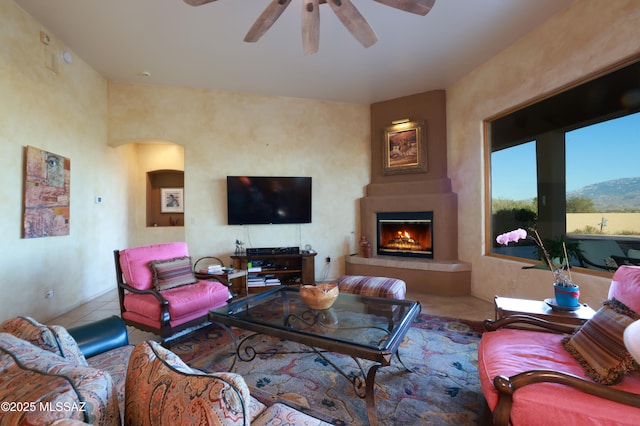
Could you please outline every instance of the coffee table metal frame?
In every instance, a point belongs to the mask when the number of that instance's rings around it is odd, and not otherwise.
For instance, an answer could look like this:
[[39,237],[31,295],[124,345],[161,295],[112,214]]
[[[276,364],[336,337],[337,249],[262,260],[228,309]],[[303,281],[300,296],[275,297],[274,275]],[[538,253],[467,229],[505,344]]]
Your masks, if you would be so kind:
[[[235,339],[235,334],[228,330],[234,341],[236,358],[245,361],[251,361],[257,353],[252,347],[245,348],[243,357],[241,349],[246,341],[257,334],[262,334],[308,346],[313,352],[321,356],[347,379],[351,380],[357,395],[365,399],[367,414],[371,425],[378,425],[375,403],[374,383],[377,371],[380,367],[389,366],[395,355],[409,372],[399,356],[398,348],[421,309],[419,302],[345,294],[340,294],[332,308],[325,311],[315,311],[307,309],[299,297],[299,288],[291,286],[278,286],[260,293],[235,300],[225,306],[210,311],[209,320],[226,327],[238,327],[255,333],[245,338],[238,344]],[[362,391],[362,381],[361,377],[352,378],[324,356],[322,352],[332,352],[349,356],[353,358],[364,376],[365,391]],[[335,331],[340,328],[339,318],[344,315],[359,315],[365,320],[356,327],[349,327],[349,332],[336,335]],[[352,328],[368,329],[380,331],[383,336],[377,343],[357,341],[363,335]],[[369,360],[374,362],[366,372],[359,359]],[[272,314],[275,306],[276,317],[265,318],[264,312],[267,308]]]

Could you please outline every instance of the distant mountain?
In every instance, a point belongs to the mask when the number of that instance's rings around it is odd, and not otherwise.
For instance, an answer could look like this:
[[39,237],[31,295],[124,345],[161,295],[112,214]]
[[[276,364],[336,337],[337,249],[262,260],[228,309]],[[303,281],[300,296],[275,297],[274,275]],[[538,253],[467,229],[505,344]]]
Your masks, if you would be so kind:
[[612,180],[598,183],[581,188],[567,193],[567,198],[576,197],[582,197],[592,199],[596,208],[600,212],[612,211],[633,210],[640,211],[640,177],[635,177]]

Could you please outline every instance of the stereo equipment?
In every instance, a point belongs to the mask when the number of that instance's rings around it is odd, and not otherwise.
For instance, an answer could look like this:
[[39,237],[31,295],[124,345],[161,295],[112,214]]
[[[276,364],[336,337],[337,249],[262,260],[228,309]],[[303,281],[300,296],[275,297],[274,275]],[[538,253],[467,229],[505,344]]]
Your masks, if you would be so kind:
[[266,255],[285,254],[299,254],[300,252],[299,247],[279,247],[275,248],[246,248],[246,256]]

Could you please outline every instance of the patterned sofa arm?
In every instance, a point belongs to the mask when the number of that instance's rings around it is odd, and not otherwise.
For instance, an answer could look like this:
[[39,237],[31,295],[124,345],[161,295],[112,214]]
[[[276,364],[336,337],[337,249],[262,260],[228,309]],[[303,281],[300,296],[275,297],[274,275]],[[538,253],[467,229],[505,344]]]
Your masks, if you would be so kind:
[[16,317],[3,321],[0,325],[0,332],[8,333],[43,349],[58,355],[80,366],[87,366],[88,364],[82,352],[73,338],[65,328],[56,325],[50,326],[42,324],[30,317]]
[[114,425],[120,423],[116,392],[110,375],[94,368],[79,365],[8,333],[0,333],[0,401],[9,402],[33,401],[38,403],[34,410],[10,412],[3,413],[2,424],[48,424],[58,419],[69,418],[97,425]]
[[231,373],[206,374],[194,371],[177,356],[153,340],[137,344],[131,355],[128,368],[125,389],[125,424],[132,425],[161,424],[204,424],[249,425],[250,421],[249,411],[250,399],[249,389],[241,376]]

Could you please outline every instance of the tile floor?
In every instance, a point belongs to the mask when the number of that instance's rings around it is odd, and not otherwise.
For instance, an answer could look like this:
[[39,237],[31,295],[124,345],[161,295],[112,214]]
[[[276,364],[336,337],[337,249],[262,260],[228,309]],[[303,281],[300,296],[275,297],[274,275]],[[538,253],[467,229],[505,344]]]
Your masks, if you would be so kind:
[[[417,293],[407,293],[406,299],[417,300],[422,304],[422,313],[447,316],[471,320],[482,320],[494,317],[494,307],[492,303],[469,296],[455,297],[448,297],[428,295]],[[47,322],[49,324],[61,325],[67,328],[85,324],[113,315],[120,315],[117,291],[114,290],[98,297],[70,311]],[[157,336],[128,327],[130,343],[135,344],[145,340],[158,340]]]

